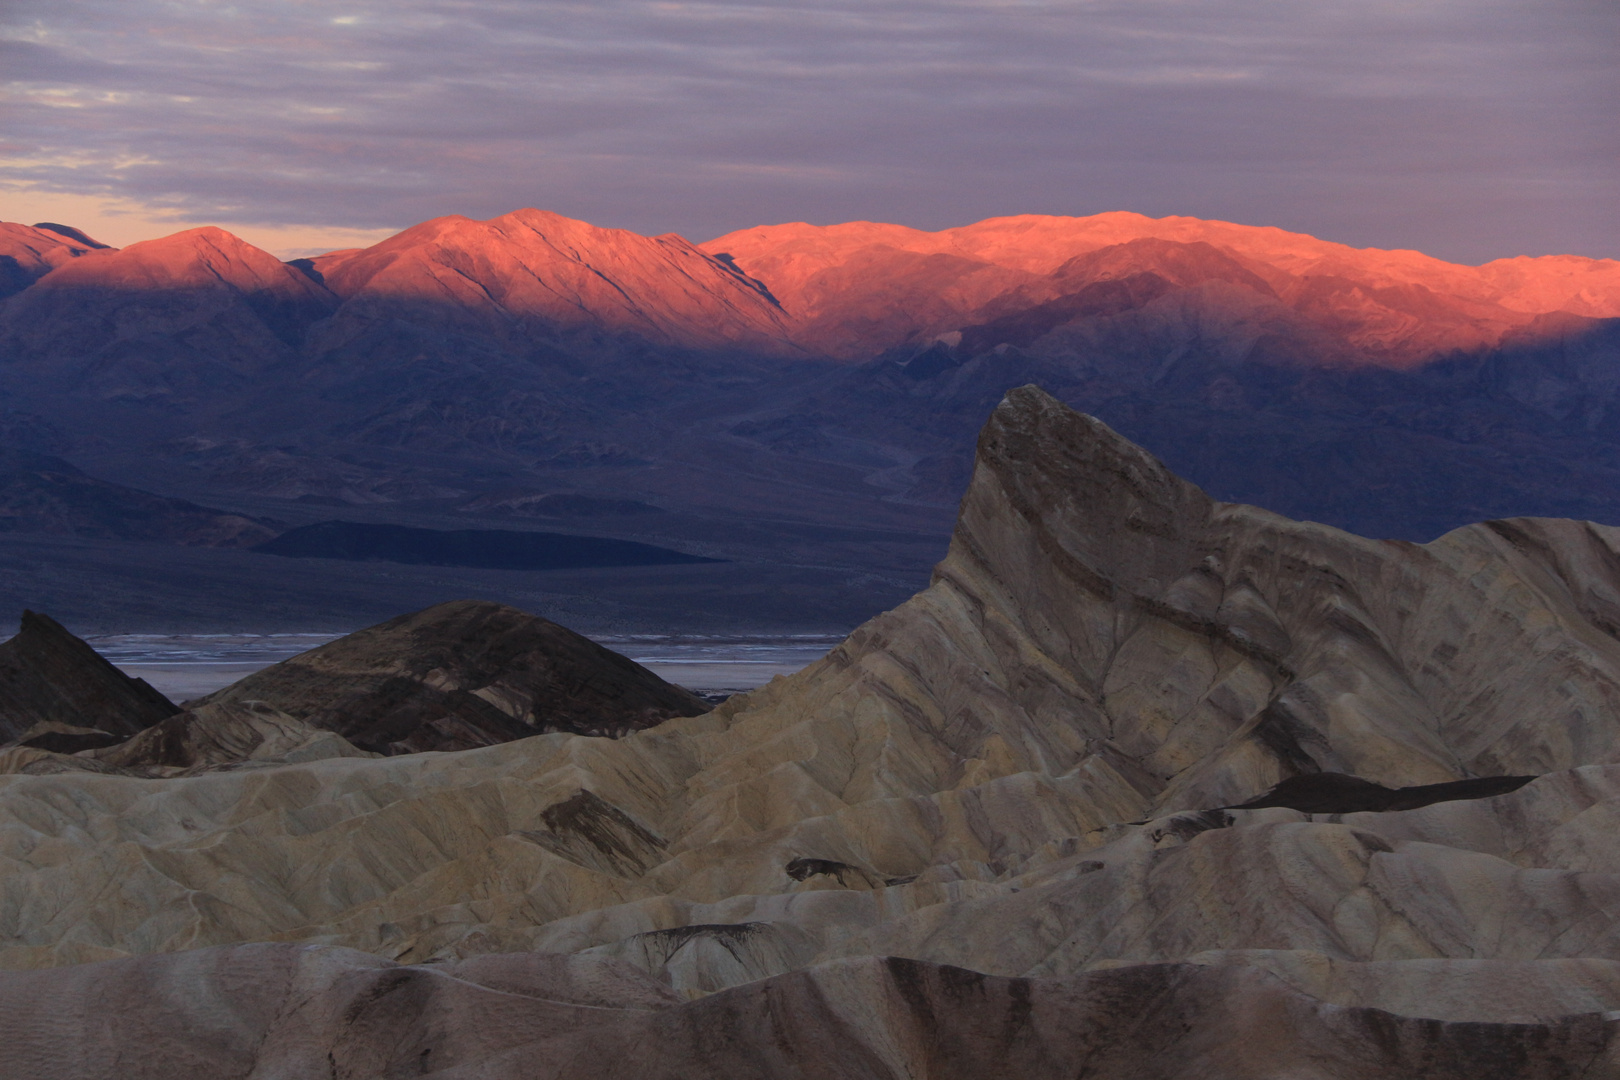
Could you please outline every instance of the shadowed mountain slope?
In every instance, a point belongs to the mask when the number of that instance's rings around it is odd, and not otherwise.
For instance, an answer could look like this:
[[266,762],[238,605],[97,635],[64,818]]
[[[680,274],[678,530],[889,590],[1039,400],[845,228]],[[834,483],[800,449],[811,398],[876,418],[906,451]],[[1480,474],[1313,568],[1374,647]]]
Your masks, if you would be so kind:
[[1375,535],[1425,540],[1472,520],[1529,513],[1620,521],[1613,503],[1620,484],[1615,367],[1620,348],[1620,262],[1559,256],[1459,267],[1413,252],[1358,250],[1275,229],[1119,213],[1083,218],[1007,217],[935,233],[872,224],[764,226],[707,243],[765,282],[794,319],[799,341],[857,363],[787,401],[767,403],[747,421],[754,430],[792,429],[801,443],[880,428],[919,455],[910,468],[912,499],[954,497],[966,483],[970,462],[965,445],[934,437],[973,426],[1011,385],[1038,382],[1067,403],[1103,418],[1218,495]]
[[237,393],[282,369],[298,355],[306,328],[335,310],[336,299],[302,273],[225,231],[208,226],[65,263],[10,301],[0,313],[0,346],[30,379],[104,400],[158,401],[167,406],[208,410],[220,393]]
[[51,456],[0,448],[0,532],[77,536],[141,541],[162,540],[190,546],[247,547],[270,540],[278,531],[264,521],[102,481],[88,476],[67,462]]
[[[835,588],[864,573],[919,586],[946,541],[948,515],[972,476],[972,433],[1009,387],[1033,382],[1112,426],[1215,495],[1371,535],[1425,541],[1468,522],[1534,514],[1620,523],[1620,264],[1561,256],[1458,267],[1413,252],[1358,250],[1279,230],[1131,214],[996,219],[936,234],[872,224],[763,226],[696,247],[677,237],[645,238],[527,209],[484,222],[437,218],[372,247],[285,264],[215,229],[73,258],[0,304],[0,440],[66,456],[96,476],[301,525],[341,516],[309,505],[367,508],[367,522],[429,528],[553,495],[659,507],[667,514],[611,522],[614,538],[678,549],[689,543],[746,567],[793,566]],[[739,605],[773,588],[761,582],[736,589]]]
[[36,725],[62,725],[95,730],[122,737],[132,736],[180,710],[142,680],[129,678],[48,616],[25,610],[18,633],[0,646],[0,743],[25,737]]
[[490,529],[449,531],[331,521],[296,528],[255,546],[256,552],[291,557],[393,562],[415,564],[543,570],[564,568],[690,564],[719,561],[646,544],[591,536]]

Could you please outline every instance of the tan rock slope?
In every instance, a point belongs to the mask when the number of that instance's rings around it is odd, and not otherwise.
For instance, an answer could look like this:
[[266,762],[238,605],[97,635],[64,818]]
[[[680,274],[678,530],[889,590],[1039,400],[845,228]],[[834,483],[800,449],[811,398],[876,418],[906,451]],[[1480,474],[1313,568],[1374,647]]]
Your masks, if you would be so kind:
[[[92,1075],[113,1047],[150,1042],[230,1076],[328,1061],[337,1075],[530,1075],[1075,1076],[1615,1076],[1620,993],[1620,757],[1614,701],[1620,653],[1620,532],[1577,522],[1522,520],[1467,527],[1426,546],[1374,541],[1210,499],[1102,425],[1027,387],[1010,393],[986,425],[957,532],[929,590],[862,628],[820,663],[720,708],[608,741],[555,733],[465,752],[319,760],[164,779],[76,774],[0,776],[0,965],[21,970],[108,959],[96,967],[5,976],[0,995],[16,1029],[46,1031],[28,1050],[35,1075]],[[1347,773],[1392,789],[1474,781],[1416,809],[1341,813],[1237,806],[1294,777],[1328,789]],[[91,996],[122,1002],[117,1026],[86,1036]],[[580,1010],[582,979],[608,1008]],[[255,941],[361,949],[294,950]]]

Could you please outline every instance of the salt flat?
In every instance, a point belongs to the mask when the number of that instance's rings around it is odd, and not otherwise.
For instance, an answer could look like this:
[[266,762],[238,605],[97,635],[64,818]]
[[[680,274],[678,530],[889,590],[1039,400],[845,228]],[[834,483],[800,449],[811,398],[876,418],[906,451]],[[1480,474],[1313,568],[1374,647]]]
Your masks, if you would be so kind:
[[[149,634],[105,635],[87,640],[126,674],[143,679],[176,703],[205,696],[268,666],[335,638],[329,633],[174,635]],[[801,635],[784,637],[682,638],[643,636],[599,639],[603,644],[634,659],[670,682],[703,693],[752,690],[778,676],[793,674],[823,656],[839,640],[833,636]]]

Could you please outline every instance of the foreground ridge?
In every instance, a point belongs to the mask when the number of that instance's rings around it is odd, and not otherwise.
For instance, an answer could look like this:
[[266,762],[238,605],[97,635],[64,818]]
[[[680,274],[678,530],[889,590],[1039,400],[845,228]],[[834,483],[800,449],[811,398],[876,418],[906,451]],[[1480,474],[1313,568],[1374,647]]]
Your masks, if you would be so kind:
[[[302,1076],[544,1076],[551,1080],[673,1080],[698,1068],[731,1078],[875,1078],[925,1075],[946,1080],[1015,1076],[1144,1080],[1282,1075],[1354,1080],[1421,1075],[1427,1080],[1547,1080],[1573,1075],[1613,1076],[1613,1023],[1594,1013],[1545,1022],[1498,1023],[1414,1018],[1359,1004],[1373,965],[1341,965],[1334,988],[1303,986],[1252,967],[1197,964],[1144,965],[1063,979],[1011,979],[903,959],[847,961],[783,975],[685,1004],[635,968],[611,961],[533,954],[480,957],[441,965],[401,967],[344,949],[260,944],[93,965],[24,978],[0,973],[0,1013],[15,1024],[0,1075],[49,1080],[116,1073],[134,1080],[182,1080],[267,1073]],[[1533,964],[1454,961],[1429,965],[1428,976],[1469,990],[1539,973]],[[48,1036],[66,1025],[94,1033],[65,1047]],[[141,1003],[154,997],[168,1003],[161,1028]],[[84,1004],[93,994],[109,1012],[91,1016]],[[227,1018],[216,1007],[222,993],[234,1006]]]

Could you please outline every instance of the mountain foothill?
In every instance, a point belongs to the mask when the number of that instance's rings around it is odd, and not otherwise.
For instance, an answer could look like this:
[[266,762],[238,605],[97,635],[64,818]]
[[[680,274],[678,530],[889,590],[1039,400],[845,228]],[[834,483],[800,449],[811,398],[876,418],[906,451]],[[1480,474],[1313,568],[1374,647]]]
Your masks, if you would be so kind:
[[[1031,382],[1112,425],[1215,494],[1371,535],[1425,541],[1468,522],[1524,513],[1620,521],[1620,262],[1569,256],[1522,257],[1463,267],[1413,252],[1352,248],[1273,228],[1131,214],[999,218],[935,233],[880,223],[762,225],[697,245],[523,210],[486,221],[435,218],[370,247],[284,262],[217,228],[199,228],[113,250],[66,226],[0,224],[0,446],[62,459],[96,480],[181,501],[275,531],[340,519],[452,530],[493,524],[596,533],[737,563],[721,591],[758,592],[748,564],[830,567],[825,590],[860,572],[882,575],[880,607],[925,581],[971,473],[973,432],[1008,387]],[[133,510],[128,536],[236,544],[251,531],[143,524]],[[560,510],[583,499],[664,512],[589,517]],[[44,520],[27,511],[8,493],[6,521]],[[853,599],[846,626],[872,612]]]

